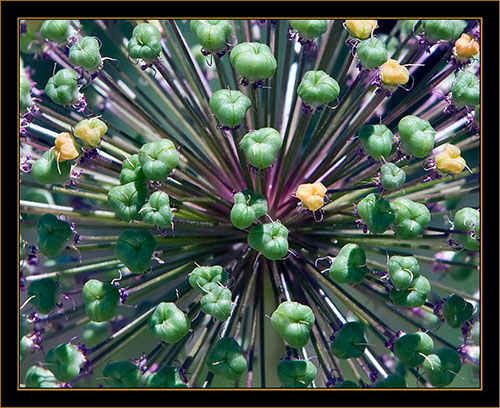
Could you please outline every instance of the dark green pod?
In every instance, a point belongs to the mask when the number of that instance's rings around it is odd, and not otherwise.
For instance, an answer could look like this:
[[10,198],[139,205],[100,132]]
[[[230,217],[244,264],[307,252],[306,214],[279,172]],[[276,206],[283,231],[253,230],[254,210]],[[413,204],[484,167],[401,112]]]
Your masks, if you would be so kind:
[[104,283],[95,279],[91,279],[84,284],[82,291],[82,296],[85,306],[85,311],[90,320],[97,322],[103,322],[112,319],[115,315],[116,309],[120,300],[120,295],[118,287],[110,283]]
[[364,250],[359,245],[352,243],[343,246],[329,268],[329,275],[332,280],[338,283],[361,283],[366,275],[368,271],[366,263],[366,255]]
[[335,335],[334,339],[330,345],[330,350],[337,358],[342,359],[356,358],[361,357],[365,350],[367,341],[364,334],[363,326],[357,322],[354,321],[345,323]]
[[229,337],[222,337],[208,355],[207,364],[209,371],[216,375],[223,377],[229,380],[235,381],[239,379],[243,373],[247,370],[248,364],[240,346],[237,341]]
[[116,257],[127,266],[130,271],[135,274],[141,274],[147,270],[154,252],[158,244],[155,238],[149,231],[128,229],[121,233],[117,241],[114,252]]

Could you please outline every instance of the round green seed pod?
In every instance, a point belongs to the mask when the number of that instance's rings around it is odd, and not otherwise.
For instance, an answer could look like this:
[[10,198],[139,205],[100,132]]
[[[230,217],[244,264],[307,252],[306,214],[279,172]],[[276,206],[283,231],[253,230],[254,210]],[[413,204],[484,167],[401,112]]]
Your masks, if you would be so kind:
[[268,260],[278,260],[284,258],[288,253],[289,246],[288,245],[288,230],[285,226],[278,222],[270,222],[272,223],[258,224],[252,228],[247,237],[247,241],[249,246],[264,255]]
[[217,118],[218,122],[227,127],[234,128],[239,125],[242,121],[248,108],[251,106],[251,102],[249,98],[240,91],[227,89],[220,89],[212,94],[209,101],[209,105],[211,110]]
[[452,348],[438,349],[434,354],[430,354],[423,364],[426,379],[435,387],[444,387],[450,384],[461,369],[461,362],[459,354]]
[[398,374],[392,374],[380,381],[375,384],[374,388],[407,388],[407,386],[406,381],[404,377]]
[[209,292],[220,286],[219,283],[222,284],[228,279],[228,275],[221,265],[215,265],[213,266],[204,266],[196,267],[189,275],[189,284],[194,288],[203,293]]
[[391,207],[395,216],[393,227],[398,237],[404,239],[414,239],[422,233],[423,229],[427,227],[431,220],[431,215],[429,210],[424,204],[416,203],[409,199],[401,197],[391,201]]
[[361,283],[366,275],[368,271],[366,263],[366,255],[364,250],[359,245],[352,243],[343,246],[329,268],[329,278],[338,283]]
[[282,138],[279,132],[273,128],[268,127],[248,132],[240,141],[240,145],[251,165],[257,168],[262,169],[270,167],[274,161],[277,153],[282,146]]
[[164,228],[171,226],[172,220],[172,212],[170,206],[170,200],[168,194],[162,191],[155,191],[150,197],[147,203],[142,207],[141,212],[142,218],[144,222],[158,226]]
[[321,70],[313,71],[313,70],[305,73],[303,78],[297,89],[298,96],[307,104],[314,107],[328,103],[334,100],[338,95],[340,91],[340,88],[337,81]]
[[239,379],[243,373],[248,369],[248,364],[240,346],[237,341],[229,337],[222,337],[208,355],[207,364],[209,371],[216,375],[218,375],[232,381]]
[[456,265],[450,265],[448,271],[448,275],[453,279],[457,281],[462,281],[467,279],[471,275],[473,270],[476,269],[479,264],[478,261],[478,257],[472,254],[464,251],[453,253],[452,261],[456,262],[465,263],[470,265],[470,267],[464,267]]
[[78,100],[80,96],[77,80],[79,76],[75,70],[65,68],[56,72],[56,74],[49,79],[45,87],[45,92],[50,99],[56,104],[64,106],[69,106],[75,104]]
[[467,71],[460,71],[457,76],[451,87],[451,94],[453,102],[457,107],[461,108],[465,106],[474,106],[480,104],[480,83],[478,77],[474,73]]
[[393,222],[395,217],[392,211],[389,201],[381,197],[379,197],[374,193],[370,193],[357,204],[357,212],[370,231],[371,232],[376,234],[385,232]]
[[143,377],[140,368],[135,364],[130,361],[119,361],[117,362],[108,362],[103,371],[104,381],[107,386],[114,388],[132,388],[141,387],[143,384]]
[[42,40],[36,35],[34,31],[27,29],[25,33],[19,35],[19,49],[21,53],[30,55],[37,54],[41,51],[41,48],[43,40]]
[[381,184],[384,189],[389,191],[397,189],[401,187],[405,183],[406,179],[406,175],[405,171],[393,163],[387,163],[382,165],[380,169],[380,178]]
[[107,202],[114,212],[124,221],[128,222],[132,220],[141,220],[142,216],[139,212],[146,200],[148,191],[146,185],[137,181],[111,188],[108,192],[107,197]]
[[230,53],[230,62],[236,72],[245,78],[250,81],[256,81],[272,77],[276,70],[277,66],[277,62],[270,49],[266,44],[255,42],[244,42],[235,46]]
[[297,349],[305,346],[309,340],[310,332],[315,321],[315,317],[310,307],[293,301],[285,301],[280,304],[271,316],[271,323],[274,328],[290,346]]
[[40,28],[40,33],[42,37],[48,39],[57,43],[62,43],[66,42],[68,38],[74,31],[71,26],[71,20],[45,20]]
[[429,281],[423,275],[419,275],[414,278],[409,288],[405,290],[398,290],[394,288],[390,291],[389,296],[393,302],[395,306],[404,307],[408,307],[413,308],[422,306],[425,302],[430,292],[431,287]]
[[212,290],[203,296],[200,302],[201,306],[201,309],[203,312],[212,316],[217,320],[224,321],[228,319],[230,315],[232,306],[232,294],[230,290],[222,286],[218,286],[213,288]]
[[422,21],[422,27],[426,37],[433,42],[442,41],[451,41],[454,37],[456,28],[453,20],[432,20],[426,19]]
[[385,42],[377,38],[373,37],[362,41],[357,45],[356,50],[356,55],[359,59],[364,69],[373,69],[381,65],[388,60],[388,52],[386,48]]
[[191,325],[188,316],[179,309],[177,307],[174,302],[161,302],[156,308],[149,321],[149,327],[153,334],[162,341],[168,343],[176,343],[189,333]]
[[84,119],[78,122],[75,126],[73,130],[74,136],[78,138],[84,145],[94,147],[98,146],[101,140],[104,135],[108,130],[107,124],[101,120],[97,116],[89,119]]
[[[406,36],[412,33],[413,29],[413,28],[419,20],[409,19],[411,20],[403,20],[403,22],[401,26],[401,35],[402,33],[405,37]],[[421,31],[421,28],[416,31],[417,33]]]
[[128,229],[121,233],[117,241],[114,251],[116,257],[127,266],[130,271],[135,274],[140,274],[146,271],[148,267],[152,256],[158,244],[155,238],[149,231]]
[[173,142],[167,139],[162,139],[157,141],[144,144],[139,151],[138,155],[140,164],[145,175],[148,180],[162,181],[166,179],[179,162],[179,154]]
[[399,256],[395,255],[390,258],[387,264],[389,271],[389,276],[392,283],[395,288],[399,290],[405,290],[410,287],[414,277],[418,275],[420,268],[418,261],[415,257],[411,256]]
[[381,160],[381,157],[386,158],[391,154],[393,139],[393,133],[383,124],[374,125],[370,124],[367,124],[362,126],[358,132],[358,136],[366,152],[375,160]]
[[299,32],[300,37],[306,40],[313,40],[319,37],[325,33],[328,28],[328,24],[327,20],[290,20],[290,26]]
[[404,150],[408,153],[413,155],[418,158],[422,158],[425,157],[431,153],[434,147],[436,132],[427,120],[421,119],[413,115],[409,115],[402,118],[398,124],[398,128],[401,144]]
[[26,388],[60,388],[60,383],[54,376],[52,372],[46,369],[39,366],[34,365],[27,369],[25,376],[25,381],[24,381]]
[[221,51],[226,45],[232,33],[232,26],[228,20],[191,20],[190,25],[190,29],[196,37],[203,48],[208,51],[215,52]]
[[100,51],[100,45],[98,40],[93,37],[84,37],[78,39],[76,43],[70,48],[69,55],[69,59],[72,64],[83,68],[90,73],[94,72],[101,66],[102,62]]
[[367,341],[364,334],[363,326],[359,322],[353,321],[345,323],[335,335],[334,339],[330,345],[330,349],[333,355],[340,359],[358,358],[364,353]]
[[459,38],[464,31],[464,30],[467,26],[468,22],[467,20],[452,20],[454,24],[453,40],[455,40]]
[[165,366],[160,369],[154,373],[148,376],[146,380],[146,386],[153,388],[187,388],[187,386],[182,379],[177,368],[168,366]]
[[59,184],[63,184],[69,180],[71,172],[71,161],[58,162],[52,150],[47,150],[40,158],[35,161],[31,167],[31,174],[34,180],[38,183],[44,185]]
[[472,234],[453,234],[454,238],[466,249],[470,251],[479,251],[480,247],[480,214],[478,210],[468,207],[464,207],[455,213],[453,224],[455,230],[470,232]]
[[54,310],[60,294],[60,288],[56,281],[50,278],[44,278],[31,282],[28,288],[28,297],[36,296],[29,301],[31,302],[41,314],[48,314]]
[[114,317],[120,299],[120,295],[118,287],[110,283],[104,283],[95,279],[91,279],[84,284],[82,291],[82,296],[85,306],[85,313],[93,322],[102,322],[110,320]]
[[73,236],[73,232],[69,223],[59,219],[53,214],[44,214],[38,221],[37,227],[38,237],[38,248],[43,254],[49,258],[53,258],[61,254],[67,246],[71,244]]
[[471,319],[473,315],[474,311],[474,307],[471,303],[466,301],[463,297],[453,294],[449,297],[448,297],[443,307],[442,312],[446,322],[448,325],[454,328],[459,328],[463,326],[465,322]]
[[283,388],[305,388],[310,385],[317,375],[317,368],[310,360],[281,360],[277,368],[277,374]]
[[62,382],[69,382],[75,379],[79,374],[80,368],[85,361],[85,357],[77,347],[71,344],[62,344],[48,351],[45,357],[46,367],[54,374],[55,378]]
[[109,336],[110,332],[110,326],[108,322],[99,322],[91,321],[87,323],[82,327],[81,341],[85,344],[87,348],[91,348],[105,340]]
[[418,332],[410,334],[405,334],[394,342],[394,355],[408,368],[413,368],[422,364],[425,360],[427,355],[431,353],[434,346],[434,343],[431,337],[427,334],[423,332]]
[[141,59],[145,61],[151,61],[156,59],[160,55],[161,49],[161,32],[153,24],[145,23],[138,24],[133,30],[132,36],[128,43],[127,47],[130,57],[136,59]]
[[21,74],[20,77],[20,88],[19,86],[20,92],[19,106],[20,112],[21,114],[26,112],[29,107],[31,106],[32,102],[31,94],[30,89],[30,82],[25,75]]
[[122,161],[122,169],[120,173],[120,183],[123,185],[133,182],[141,183],[145,183],[146,179],[139,160],[138,154],[135,154]]
[[334,388],[359,388],[359,385],[353,381],[349,380],[345,380],[341,382],[337,382],[334,386]]
[[268,210],[268,206],[266,198],[256,194],[250,190],[244,190],[234,195],[234,204],[230,213],[230,219],[232,224],[239,229],[245,229],[254,223],[257,219],[266,214]]

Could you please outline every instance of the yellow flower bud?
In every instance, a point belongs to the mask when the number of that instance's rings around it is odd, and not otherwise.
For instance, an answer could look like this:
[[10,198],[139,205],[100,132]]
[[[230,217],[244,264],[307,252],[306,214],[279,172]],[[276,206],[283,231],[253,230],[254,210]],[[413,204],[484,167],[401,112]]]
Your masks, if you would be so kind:
[[473,37],[463,33],[460,38],[457,39],[455,43],[454,52],[457,57],[461,59],[467,60],[478,54],[480,49],[480,45]]
[[436,155],[435,158],[436,167],[443,172],[459,174],[466,166],[466,162],[460,155],[461,151],[457,146],[446,143],[444,147],[443,151]]
[[320,182],[317,182],[312,184],[305,184],[299,185],[295,194],[302,202],[310,211],[315,211],[321,208],[324,204],[324,198],[327,191],[326,187]]
[[407,69],[399,64],[395,59],[389,59],[381,66],[379,75],[381,80],[384,85],[391,87],[396,87],[399,85],[403,85],[407,83],[409,79],[409,73]]
[[378,27],[377,20],[346,20],[345,23],[346,28],[349,30],[350,34],[354,37],[362,40],[367,39],[371,36],[373,30]]
[[56,138],[55,143],[53,150],[54,156],[58,162],[61,162],[74,159],[78,157],[80,153],[73,137],[70,133],[64,132],[59,134]]
[[90,119],[85,119],[77,123],[77,124],[74,128],[74,135],[85,143],[95,148],[99,143],[101,139],[108,129],[106,124],[98,118],[95,117]]

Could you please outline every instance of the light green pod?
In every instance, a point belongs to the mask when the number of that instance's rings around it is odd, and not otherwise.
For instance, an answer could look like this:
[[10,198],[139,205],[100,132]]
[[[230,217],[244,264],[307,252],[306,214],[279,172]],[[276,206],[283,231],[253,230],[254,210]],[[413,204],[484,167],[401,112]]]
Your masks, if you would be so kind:
[[230,219],[232,224],[239,229],[245,229],[257,221],[257,219],[266,214],[268,210],[268,206],[266,198],[256,194],[250,190],[244,190],[234,195],[234,204],[230,213]]
[[40,158],[35,161],[31,167],[31,175],[36,182],[43,185],[60,184],[66,183],[70,177],[72,164],[70,160],[58,163],[56,158],[52,150],[47,150]]
[[204,294],[213,290],[217,287],[224,283],[228,278],[227,272],[219,265],[212,266],[201,266],[194,268],[192,272],[189,275],[189,284],[195,289]]
[[373,69],[381,65],[388,60],[388,52],[386,48],[385,42],[375,37],[373,37],[362,41],[357,45],[356,50],[356,55],[359,59],[362,65],[366,69]]
[[256,168],[263,169],[270,167],[274,162],[277,153],[281,147],[283,142],[280,134],[275,128],[266,127],[247,133],[240,142],[240,145],[246,156],[250,164]]
[[319,37],[325,33],[328,28],[328,24],[327,20],[290,20],[290,26],[299,32],[300,37],[306,40],[313,40]]
[[231,50],[230,57],[231,64],[237,73],[250,81],[256,81],[272,77],[276,70],[277,66],[277,62],[270,49],[266,44],[255,42],[244,42],[237,45]]
[[130,57],[136,59],[142,59],[145,61],[153,61],[160,55],[161,49],[161,33],[153,24],[145,23],[138,24],[133,30],[132,36],[128,43],[127,47]]
[[62,344],[49,350],[45,356],[46,366],[54,375],[57,380],[67,383],[75,379],[79,375],[81,367],[85,361],[85,357],[80,350],[78,350],[73,344]]
[[122,164],[122,168],[119,176],[121,185],[123,185],[134,182],[142,184],[146,181],[146,178],[143,171],[142,172],[142,167],[139,161],[138,154],[135,154],[123,160]]
[[96,279],[91,279],[84,284],[82,291],[82,296],[85,307],[85,312],[90,319],[95,322],[102,322],[110,320],[115,316],[116,309],[120,300],[120,295],[118,287],[110,283],[104,283]]
[[480,83],[478,77],[474,73],[467,71],[460,71],[457,76],[451,87],[451,94],[453,102],[459,109],[465,106],[474,106],[480,104]]
[[228,319],[230,315],[232,306],[232,294],[230,290],[222,286],[217,286],[203,296],[200,302],[201,306],[201,309],[203,312],[212,316],[217,320],[224,321]]
[[83,68],[90,73],[95,72],[100,66],[102,62],[100,51],[100,43],[95,37],[84,37],[78,39],[76,43],[70,48],[69,55],[69,59],[72,64]]
[[202,47],[206,50],[213,52],[221,51],[226,45],[232,33],[232,26],[228,20],[191,20],[190,25],[191,30],[198,40]]
[[240,346],[237,341],[229,337],[222,337],[208,355],[207,364],[209,371],[216,375],[223,377],[229,380],[235,381],[239,379],[243,373],[247,370],[248,364]]
[[385,232],[394,221],[395,217],[392,211],[389,201],[381,197],[379,197],[374,193],[370,193],[357,204],[357,212],[370,231],[371,232],[376,234]]
[[133,182],[130,182],[126,184],[114,187],[109,190],[107,196],[107,201],[112,210],[124,221],[128,222],[132,220],[141,220],[142,217],[139,211],[145,203],[148,191],[145,184],[137,181]]
[[45,92],[50,99],[56,104],[64,106],[69,106],[75,104],[78,100],[80,96],[77,80],[79,76],[75,70],[66,68],[58,71],[48,81],[45,87]]
[[382,165],[380,169],[380,180],[382,187],[386,190],[391,191],[399,188],[405,183],[406,179],[406,175],[405,171],[393,163],[387,163]]
[[158,226],[164,228],[171,226],[172,220],[172,211],[170,207],[170,200],[168,194],[162,191],[155,191],[150,197],[147,203],[142,207],[141,212],[142,218],[144,222]]
[[390,154],[392,149],[393,133],[385,125],[381,124],[374,125],[370,124],[367,124],[362,126],[358,132],[358,136],[366,152],[375,160],[381,160],[381,158],[387,158]]
[[268,260],[278,260],[284,258],[288,253],[289,246],[288,245],[288,230],[285,226],[278,222],[270,222],[272,223],[258,224],[252,228],[247,237],[247,241],[250,247],[263,254]]
[[20,112],[21,114],[25,113],[30,106],[31,106],[32,102],[30,87],[30,82],[25,75],[21,74],[20,75],[20,83],[19,87],[20,93],[19,106]]
[[148,180],[163,181],[168,178],[173,169],[179,164],[179,154],[173,142],[167,139],[162,139],[157,141],[147,143],[142,146],[139,151],[138,156],[143,172]]
[[387,264],[389,271],[389,276],[392,283],[395,288],[399,290],[405,290],[409,288],[413,280],[413,278],[417,276],[420,270],[420,267],[418,261],[415,257],[411,256],[401,256],[395,255],[390,258]]
[[395,216],[393,227],[398,237],[402,239],[413,239],[420,235],[430,222],[431,220],[431,215],[429,210],[424,204],[416,203],[409,199],[401,197],[391,201],[391,207]]
[[175,343],[182,339],[186,335],[188,334],[191,326],[189,318],[185,313],[178,309],[176,305],[172,302],[161,302],[156,308],[149,321],[149,327],[155,336],[166,343]]
[[251,106],[251,102],[249,98],[240,91],[227,89],[220,89],[212,94],[209,101],[209,105],[211,110],[217,118],[218,122],[227,127],[233,128],[239,125],[242,121],[248,108]]
[[297,89],[298,96],[307,104],[314,107],[328,103],[334,100],[338,95],[340,91],[340,88],[337,81],[321,70],[309,71],[305,73],[303,78]]
[[426,37],[430,40],[434,42],[441,41],[451,41],[454,37],[456,29],[457,29],[453,20],[436,20],[424,19],[422,22],[422,27]]
[[368,271],[365,252],[358,244],[350,243],[343,246],[329,268],[329,275],[332,280],[338,283],[361,283],[366,275]]
[[470,207],[464,207],[455,213],[453,224],[455,230],[470,232],[470,234],[463,234],[457,233],[452,236],[466,249],[470,251],[479,251],[480,247],[480,215],[479,211]]
[[408,153],[413,155],[418,158],[423,158],[429,155],[432,151],[434,147],[436,133],[434,129],[427,120],[418,118],[417,116],[409,115],[402,118],[398,124],[398,128],[401,144],[404,150]]
[[310,360],[281,360],[277,368],[277,374],[283,388],[305,388],[309,386],[315,378],[317,374],[317,368]]
[[271,323],[273,327],[290,346],[297,349],[305,346],[308,341],[312,327],[315,321],[315,317],[310,307],[293,301],[285,301],[280,304],[271,316]]

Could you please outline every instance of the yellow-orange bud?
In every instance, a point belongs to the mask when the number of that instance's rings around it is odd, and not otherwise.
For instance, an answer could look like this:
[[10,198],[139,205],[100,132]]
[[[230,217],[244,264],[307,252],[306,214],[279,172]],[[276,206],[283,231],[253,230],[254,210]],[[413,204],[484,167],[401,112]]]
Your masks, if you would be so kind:
[[64,161],[73,159],[79,156],[80,153],[73,137],[70,133],[66,132],[62,132],[57,136],[55,141],[55,145],[53,149],[54,156],[59,163]]
[[464,33],[456,40],[455,45],[454,52],[457,57],[461,59],[467,60],[478,54],[480,49],[480,45],[473,37]]
[[381,66],[379,75],[382,82],[385,86],[395,87],[399,85],[403,85],[407,83],[409,79],[409,73],[405,66],[400,65],[398,61],[393,59],[389,59]]
[[324,204],[324,198],[326,194],[327,190],[325,186],[320,182],[315,182],[317,183],[299,185],[295,194],[297,198],[301,200],[302,204],[306,206],[310,211],[315,211],[321,208]]
[[466,166],[466,162],[460,155],[461,151],[457,146],[446,143],[444,147],[443,151],[436,155],[435,158],[436,167],[440,170],[444,172],[459,174]]
[[371,36],[373,30],[378,27],[377,20],[346,20],[345,23],[346,28],[349,30],[350,34],[354,37],[362,40],[367,39]]

